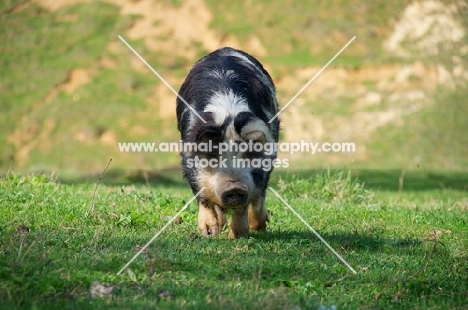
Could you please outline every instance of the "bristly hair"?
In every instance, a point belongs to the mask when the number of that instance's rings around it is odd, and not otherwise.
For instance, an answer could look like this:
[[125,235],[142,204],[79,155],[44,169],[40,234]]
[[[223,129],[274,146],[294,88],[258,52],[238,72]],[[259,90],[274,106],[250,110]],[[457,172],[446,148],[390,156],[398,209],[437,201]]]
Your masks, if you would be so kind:
[[[271,124],[267,122],[276,114],[278,108],[275,87],[270,75],[256,59],[241,51],[229,47],[225,47],[209,54],[196,63],[189,73],[180,90],[179,94],[198,112],[213,112],[212,118],[218,124],[223,123],[226,117],[236,115],[242,112],[251,112],[257,117],[268,124],[275,139],[279,136],[279,120],[275,119]],[[191,112],[180,99],[177,99],[177,116],[179,131],[183,134],[191,129],[197,122],[198,117]]]

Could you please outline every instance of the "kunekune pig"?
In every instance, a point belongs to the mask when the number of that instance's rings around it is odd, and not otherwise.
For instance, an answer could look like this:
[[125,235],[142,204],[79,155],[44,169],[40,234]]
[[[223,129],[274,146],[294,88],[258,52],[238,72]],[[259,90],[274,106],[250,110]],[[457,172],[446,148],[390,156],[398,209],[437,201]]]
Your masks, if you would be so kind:
[[265,229],[268,218],[265,202],[266,190],[273,167],[277,167],[276,151],[255,149],[250,146],[272,145],[278,143],[279,129],[279,121],[277,117],[269,122],[278,113],[278,106],[274,84],[270,76],[259,61],[245,52],[228,47],[224,47],[209,54],[198,61],[192,68],[181,87],[177,101],[177,120],[182,142],[184,146],[181,151],[183,171],[183,175],[188,181],[194,194],[205,188],[198,197],[198,229],[205,236],[216,236],[226,223],[226,211],[233,212],[229,228],[229,238],[246,236],[250,229],[255,230]]

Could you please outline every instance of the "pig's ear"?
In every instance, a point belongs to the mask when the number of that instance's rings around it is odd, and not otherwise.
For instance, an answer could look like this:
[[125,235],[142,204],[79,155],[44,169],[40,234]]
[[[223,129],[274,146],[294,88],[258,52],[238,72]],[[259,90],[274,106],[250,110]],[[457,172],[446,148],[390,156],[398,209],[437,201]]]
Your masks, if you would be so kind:
[[213,141],[217,141],[222,139],[222,132],[219,127],[211,126],[206,126],[208,127],[204,127],[200,128],[196,134],[196,142],[200,143],[207,142],[210,140]]
[[242,136],[243,139],[248,141],[250,140],[264,144],[264,143],[268,142],[266,136],[264,132],[260,130],[252,130],[254,131],[244,132]]
[[274,141],[267,126],[262,120],[258,119],[253,119],[243,126],[241,133],[241,137],[245,140],[251,140],[262,143],[272,142]]

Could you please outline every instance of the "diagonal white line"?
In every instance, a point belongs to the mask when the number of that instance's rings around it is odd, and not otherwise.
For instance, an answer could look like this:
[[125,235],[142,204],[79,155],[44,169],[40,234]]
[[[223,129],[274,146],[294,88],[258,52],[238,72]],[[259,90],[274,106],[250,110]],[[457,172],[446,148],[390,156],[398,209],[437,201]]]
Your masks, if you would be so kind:
[[200,195],[205,188],[204,186],[195,196],[191,198],[177,214],[169,220],[167,224],[159,231],[153,236],[151,240],[147,242],[131,260],[116,274],[119,275],[138,257],[155,239],[173,222],[184,210],[185,210],[196,197]]
[[153,73],[171,90],[188,108],[204,123],[206,123],[206,122],[199,114],[195,109],[188,104],[184,98],[179,95],[177,91],[175,91],[167,81],[155,70],[147,63],[145,59],[136,52],[119,34],[118,38],[136,55]]
[[271,187],[268,188],[288,207],[305,225],[323,242],[340,260],[355,274],[357,274],[357,272],[348,264],[344,258],[335,251],[318,233],[303,219],[301,215],[294,210],[275,190]]
[[332,62],[340,55],[343,50],[347,48],[356,37],[355,35],[332,59],[330,59],[328,63],[310,79],[299,91],[295,96],[291,98],[287,104],[274,116],[270,119],[269,123],[270,123],[282,113],[309,85],[327,68],[331,62]]

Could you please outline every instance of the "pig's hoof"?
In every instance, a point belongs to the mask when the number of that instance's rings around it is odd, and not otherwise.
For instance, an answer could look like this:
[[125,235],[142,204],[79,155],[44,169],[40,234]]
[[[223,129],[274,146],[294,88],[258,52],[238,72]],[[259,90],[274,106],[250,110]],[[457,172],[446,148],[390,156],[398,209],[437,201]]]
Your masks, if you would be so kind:
[[262,230],[266,229],[267,224],[268,220],[268,211],[265,207],[264,203],[264,199],[262,196],[262,198],[255,200],[254,201],[248,211],[249,225],[250,229],[253,230]]
[[244,211],[234,211],[231,220],[230,228],[228,236],[229,238],[233,239],[247,236],[247,235],[249,231],[249,223],[248,214],[246,210]]
[[199,208],[198,219],[198,228],[200,233],[204,236],[208,237],[212,237],[218,235],[221,230],[226,223],[226,218],[224,212],[217,206],[213,207],[215,208],[201,207]]

